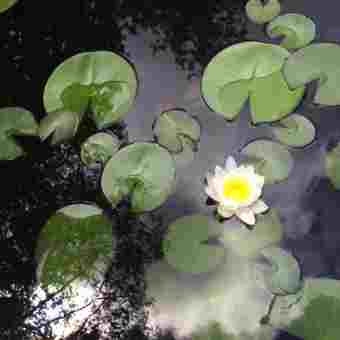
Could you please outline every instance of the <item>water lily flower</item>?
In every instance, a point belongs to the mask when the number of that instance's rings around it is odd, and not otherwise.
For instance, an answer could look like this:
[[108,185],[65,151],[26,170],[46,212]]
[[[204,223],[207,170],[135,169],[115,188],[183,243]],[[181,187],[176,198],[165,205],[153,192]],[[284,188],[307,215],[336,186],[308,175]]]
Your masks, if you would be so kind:
[[266,212],[269,208],[260,197],[262,193],[262,188],[264,184],[264,177],[256,173],[253,165],[242,165],[238,166],[234,158],[230,156],[226,160],[224,168],[216,165],[215,174],[208,173],[206,177],[207,181],[207,185],[205,191],[214,201],[218,202],[217,213],[224,218],[229,218],[235,215],[246,224],[250,225],[254,225],[256,221],[255,214]]

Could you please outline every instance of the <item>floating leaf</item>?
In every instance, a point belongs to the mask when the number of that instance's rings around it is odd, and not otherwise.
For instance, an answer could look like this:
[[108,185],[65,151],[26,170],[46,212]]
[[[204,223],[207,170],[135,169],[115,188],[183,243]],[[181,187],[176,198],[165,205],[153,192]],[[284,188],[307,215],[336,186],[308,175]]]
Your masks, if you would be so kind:
[[180,137],[185,137],[190,139],[195,142],[199,142],[201,130],[200,125],[196,119],[184,110],[178,109],[174,109],[172,110],[164,111],[154,122],[153,127],[153,131],[155,135],[157,142],[161,145],[165,147],[171,152],[176,153],[180,153],[184,147],[182,141]]
[[340,329],[339,317],[340,313],[340,299],[338,299],[324,295],[320,295],[320,296],[312,300],[305,310],[303,316],[291,323],[287,330],[291,334],[301,337],[305,340],[335,340],[339,339]]
[[296,294],[302,287],[302,282],[301,271],[298,263],[296,259],[288,252],[278,247],[267,247],[262,250],[261,253],[269,263],[271,268],[264,272],[264,279],[266,287],[272,294],[277,295],[281,295]]
[[112,124],[122,119],[125,114],[129,111],[134,101],[137,90],[137,79],[135,71],[128,61],[116,54],[108,51],[97,51],[77,54],[69,58],[57,67],[47,81],[44,91],[44,105],[47,112],[59,110],[65,110],[74,111],[81,113],[89,106],[93,109],[92,118],[95,122],[98,128]]
[[130,200],[132,211],[136,212],[151,211],[163,204],[174,189],[176,180],[175,171],[175,164],[173,158],[166,149],[154,143],[141,142],[131,144],[118,151],[109,161],[105,166],[101,182],[102,189],[107,199],[115,206],[124,196],[131,195]]
[[225,246],[228,249],[230,249],[239,256],[251,258],[258,256],[260,251],[267,246],[279,243],[283,236],[283,229],[278,215],[275,210],[270,210],[266,215],[257,215],[256,220],[257,220],[254,229],[250,230],[237,220],[235,221],[230,221],[231,226],[227,228],[219,239]]
[[14,5],[18,0],[0,0],[0,13],[4,12],[6,11]]
[[280,14],[281,8],[280,2],[277,0],[270,0],[266,3],[268,4],[263,5],[261,0],[249,0],[246,5],[245,10],[246,8],[246,13],[249,19],[255,23],[260,24],[267,23]]
[[325,169],[326,175],[330,180],[335,189],[340,190],[340,143],[338,143],[333,149],[326,153],[325,160]]
[[254,123],[267,122],[278,120],[282,118],[294,110],[301,100],[305,90],[303,86],[293,91],[289,89],[281,72],[284,62],[290,55],[286,49],[276,45],[250,41],[236,44],[221,51],[212,59],[205,69],[202,78],[202,94],[208,106],[217,113],[223,115],[228,121],[236,118],[249,96],[252,119]]
[[340,105],[340,93],[339,89],[340,85],[340,46],[334,43],[319,43],[315,44],[312,44],[297,51],[287,59],[283,67],[283,73],[288,85],[292,90],[306,84],[314,80],[318,80],[318,85],[313,102],[322,105]]
[[225,253],[225,249],[220,246],[216,246],[207,244],[208,239],[218,235],[221,230],[219,225],[214,219],[204,215],[193,214],[193,215],[185,216],[177,219],[170,225],[166,236],[162,243],[166,261],[176,269],[182,272],[186,272],[195,274],[209,272],[224,261]]
[[42,141],[43,140],[52,135],[51,144],[53,145],[61,143],[67,141],[71,139],[76,135],[80,122],[80,118],[78,114],[74,112],[60,111],[56,112],[52,112],[42,119],[40,123],[39,130],[39,135]]
[[272,131],[274,135],[280,142],[289,146],[296,147],[302,147],[307,145],[311,143],[315,139],[316,131],[314,126],[312,122],[307,118],[301,115],[297,114],[293,114],[288,117],[278,122],[277,126],[272,127]]
[[93,164],[97,162],[104,164],[118,151],[120,144],[118,137],[107,133],[96,133],[88,138],[81,146],[81,158],[83,162],[87,165]]
[[311,19],[305,16],[300,14],[289,13],[277,17],[272,21],[271,21],[267,27],[267,32],[270,37],[273,38],[284,36],[284,38],[280,45],[288,49],[296,49],[301,48],[306,46],[314,40],[316,32],[315,24]]
[[37,135],[38,131],[38,125],[32,113],[22,108],[16,107],[6,107],[0,109],[0,160],[12,160],[21,156],[25,153],[22,147],[15,141],[14,136],[18,135],[21,136],[33,136]]
[[84,204],[72,204],[57,211],[47,222],[40,233],[35,254],[38,264],[37,276],[42,285],[48,288],[49,285],[56,287],[65,285],[72,278],[90,279],[96,276],[96,264],[98,260],[107,264],[112,257],[113,251],[113,239],[111,222],[102,214],[102,210],[95,206]]
[[181,152],[179,153],[172,153],[173,157],[176,164],[176,168],[183,168],[189,165],[195,158],[195,153],[197,150],[197,142],[194,142],[190,139],[184,136],[179,136],[183,148]]
[[259,139],[252,142],[248,144],[243,148],[241,152],[249,158],[254,160],[253,164],[254,164],[256,172],[260,174],[265,177],[265,184],[272,184],[286,179],[289,175],[293,168],[293,159],[288,149],[284,146],[278,143],[268,140],[263,139]]

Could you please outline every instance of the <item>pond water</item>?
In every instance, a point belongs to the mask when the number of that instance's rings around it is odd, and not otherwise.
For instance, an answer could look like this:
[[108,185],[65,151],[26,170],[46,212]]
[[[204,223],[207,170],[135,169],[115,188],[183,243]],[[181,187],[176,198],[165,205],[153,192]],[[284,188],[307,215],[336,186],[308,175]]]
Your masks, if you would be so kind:
[[[179,273],[165,263],[161,255],[161,241],[169,224],[181,216],[198,213],[211,214],[213,208],[207,205],[203,182],[207,172],[224,163],[226,157],[231,154],[237,159],[243,146],[253,139],[272,136],[267,125],[254,126],[250,123],[249,106],[245,106],[237,120],[227,123],[222,117],[209,109],[200,95],[200,78],[204,67],[217,52],[232,44],[247,40],[269,42],[261,27],[248,21],[244,11],[245,1],[214,1],[187,9],[179,0],[168,4],[147,0],[139,4],[126,0],[121,0],[105,6],[97,0],[45,2],[35,8],[29,2],[18,0],[14,7],[0,15],[0,72],[3,83],[0,95],[0,107],[17,106],[30,110],[38,121],[45,115],[42,100],[45,83],[55,67],[72,55],[86,51],[109,50],[125,56],[134,65],[139,81],[138,94],[134,105],[125,118],[130,142],[152,140],[152,123],[160,112],[172,108],[183,108],[197,117],[202,128],[199,148],[191,162],[177,169],[177,189],[155,213],[163,222],[151,229],[141,224],[114,225],[118,242],[116,257],[103,295],[110,296],[110,304],[98,308],[102,292],[97,294],[97,305],[86,314],[82,308],[96,291],[82,283],[75,286],[79,296],[70,307],[71,300],[63,296],[42,309],[31,307],[44,299],[42,291],[33,303],[30,297],[36,290],[36,265],[34,253],[40,231],[49,217],[57,210],[74,202],[94,202],[97,196],[98,172],[84,167],[74,145],[65,144],[48,149],[32,144],[30,157],[0,162],[0,181],[2,189],[0,200],[0,311],[3,316],[0,321],[0,331],[4,339],[53,339],[100,339],[100,334],[108,332],[109,339],[199,339],[193,336],[213,321],[218,321],[224,331],[232,334],[249,333],[249,339],[260,339],[260,319],[267,311],[272,296],[260,285],[254,284],[256,274],[253,268],[245,259],[229,252],[217,272],[195,275]],[[295,163],[289,178],[281,183],[265,186],[263,192],[264,201],[279,213],[283,227],[283,239],[280,246],[292,252],[299,262],[304,276],[340,279],[340,232],[337,224],[340,214],[340,192],[336,191],[325,174],[324,159],[326,153],[340,138],[340,123],[338,107],[316,108],[301,104],[297,110],[311,120],[317,128],[316,140],[306,148],[292,150]],[[283,13],[298,13],[310,17],[317,26],[316,41],[340,43],[339,6],[330,0],[320,2],[282,0]],[[68,325],[64,323],[65,315],[73,308],[80,308],[78,325],[72,318]],[[284,332],[268,332],[267,339],[299,339]],[[145,284],[155,299],[154,305],[144,305],[149,296],[144,295]],[[43,325],[56,318],[61,322],[52,326],[50,335]],[[82,326],[77,338],[69,336]],[[227,231],[232,227],[232,223],[226,222],[223,226]],[[311,98],[313,89],[309,89],[306,99]],[[162,330],[156,335],[155,326]]]

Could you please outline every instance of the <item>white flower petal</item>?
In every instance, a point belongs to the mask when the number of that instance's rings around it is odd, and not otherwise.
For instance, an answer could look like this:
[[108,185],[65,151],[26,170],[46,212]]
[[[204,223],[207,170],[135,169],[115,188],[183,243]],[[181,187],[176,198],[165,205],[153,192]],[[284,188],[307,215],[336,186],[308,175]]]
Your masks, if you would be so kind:
[[216,201],[219,201],[219,197],[216,191],[213,187],[209,186],[205,187],[205,190],[206,194]]
[[208,186],[209,186],[213,185],[213,181],[214,175],[212,173],[208,172],[206,176],[206,178]]
[[234,215],[235,213],[235,211],[228,209],[229,208],[223,205],[224,204],[219,204],[217,210],[218,214],[225,218],[228,218]]
[[250,209],[256,214],[262,213],[268,210],[269,208],[263,200],[260,199],[256,201],[256,202],[251,205]]
[[256,221],[255,218],[255,216],[251,209],[247,208],[242,208],[237,210],[236,213],[237,217],[247,224],[250,225],[254,225]]
[[217,176],[221,176],[221,177],[225,175],[225,171],[222,169],[223,168],[217,165],[215,168],[215,175]]
[[226,159],[225,163],[225,167],[226,171],[230,171],[235,169],[237,168],[237,164],[234,158],[230,156]]

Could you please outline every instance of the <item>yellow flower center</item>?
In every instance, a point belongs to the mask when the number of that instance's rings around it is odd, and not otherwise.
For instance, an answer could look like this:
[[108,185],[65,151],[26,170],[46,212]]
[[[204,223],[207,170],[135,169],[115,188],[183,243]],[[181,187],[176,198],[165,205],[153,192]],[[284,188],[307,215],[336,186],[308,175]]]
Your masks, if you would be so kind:
[[251,193],[251,187],[247,179],[240,177],[234,177],[228,179],[224,181],[223,193],[225,197],[239,203],[246,201],[249,197]]

